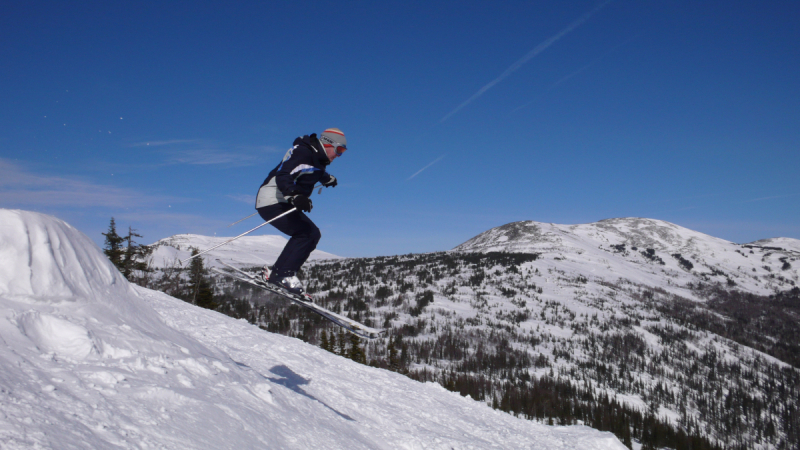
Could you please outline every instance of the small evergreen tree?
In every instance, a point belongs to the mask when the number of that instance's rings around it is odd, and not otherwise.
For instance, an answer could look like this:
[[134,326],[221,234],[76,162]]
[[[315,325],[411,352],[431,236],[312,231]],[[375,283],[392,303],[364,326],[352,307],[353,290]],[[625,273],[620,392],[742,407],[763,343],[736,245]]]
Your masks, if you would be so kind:
[[387,348],[388,354],[388,359],[389,369],[396,372],[400,369],[400,364],[398,352],[396,348],[394,339],[390,338],[388,344]]
[[340,328],[338,333],[335,353],[341,356],[347,356],[346,339],[344,331]]
[[[219,306],[214,300],[213,290],[208,279],[208,271],[205,269],[202,258],[197,257],[192,259],[189,269],[189,296],[191,303],[204,308],[211,309],[215,309]],[[193,249],[192,256],[196,256],[200,252],[196,249]]]
[[150,270],[144,258],[153,250],[134,241],[136,237],[140,238],[143,237],[129,226],[129,233],[122,239],[126,245],[122,257],[120,269],[124,276],[130,281],[136,281],[134,276],[135,272],[147,272]]
[[329,341],[327,333],[325,330],[322,330],[320,340],[320,348],[321,348],[327,351],[332,351],[332,347]]
[[397,370],[403,373],[408,373],[409,356],[409,352],[408,345],[403,342],[401,335],[396,335],[396,341],[395,346],[400,348],[399,369]]
[[[104,253],[109,259],[128,280],[143,285],[147,285],[147,277],[141,275],[150,272],[150,270],[144,258],[153,250],[136,242],[134,239],[143,237],[130,227],[127,236],[121,236],[117,233],[115,220],[112,216],[110,223],[108,233],[100,233],[105,236]],[[138,278],[134,275],[137,271],[140,275]]]
[[366,364],[366,353],[360,345],[360,338],[354,334],[350,334],[350,346],[349,351],[347,356],[354,361],[364,364]]
[[390,296],[392,295],[392,291],[390,287],[381,285],[376,291],[375,296],[376,300],[384,300]]
[[112,217],[110,221],[110,225],[107,233],[100,233],[105,236],[105,244],[103,252],[118,269],[122,270],[123,256],[124,252],[122,246],[124,239],[117,234],[115,219]]

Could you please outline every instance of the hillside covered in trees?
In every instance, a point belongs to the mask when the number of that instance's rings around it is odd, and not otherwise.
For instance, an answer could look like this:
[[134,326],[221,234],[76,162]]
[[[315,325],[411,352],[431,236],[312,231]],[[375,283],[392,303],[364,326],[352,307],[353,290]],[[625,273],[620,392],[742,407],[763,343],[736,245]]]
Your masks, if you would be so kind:
[[[222,278],[212,278],[218,311],[247,320],[271,332],[290,335],[363,363],[403,373],[419,381],[431,381],[514,415],[550,424],[582,424],[614,432],[626,446],[637,440],[646,448],[796,448],[800,440],[800,386],[798,330],[800,291],[796,285],[796,252],[790,249],[748,245],[725,248],[718,244],[672,236],[664,229],[626,231],[629,241],[606,240],[593,248],[554,242],[538,229],[546,248],[533,252],[537,241],[514,225],[511,238],[475,239],[484,247],[426,254],[312,261],[301,274],[307,288],[323,306],[372,326],[388,328],[387,337],[368,342],[346,335],[320,318],[250,287]],[[152,285],[167,291],[182,277],[159,270],[151,279]]]

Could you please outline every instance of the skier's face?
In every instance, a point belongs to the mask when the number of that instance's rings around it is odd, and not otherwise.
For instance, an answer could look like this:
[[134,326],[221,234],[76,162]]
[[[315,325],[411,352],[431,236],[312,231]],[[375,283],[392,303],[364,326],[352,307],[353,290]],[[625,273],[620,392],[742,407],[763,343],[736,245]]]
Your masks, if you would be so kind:
[[338,145],[334,147],[333,145],[326,144],[324,145],[326,154],[331,162],[335,159],[342,155],[346,150],[346,146]]

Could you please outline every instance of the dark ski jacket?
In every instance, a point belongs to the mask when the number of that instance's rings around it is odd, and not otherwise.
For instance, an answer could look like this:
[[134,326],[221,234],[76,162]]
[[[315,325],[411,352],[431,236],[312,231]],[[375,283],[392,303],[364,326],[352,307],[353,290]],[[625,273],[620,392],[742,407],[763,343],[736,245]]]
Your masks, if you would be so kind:
[[256,209],[278,203],[288,203],[286,198],[298,194],[310,196],[314,186],[317,182],[326,183],[331,182],[332,176],[324,170],[330,162],[316,134],[312,134],[296,138],[292,148],[288,150],[281,162],[271,171],[259,189],[256,201]]

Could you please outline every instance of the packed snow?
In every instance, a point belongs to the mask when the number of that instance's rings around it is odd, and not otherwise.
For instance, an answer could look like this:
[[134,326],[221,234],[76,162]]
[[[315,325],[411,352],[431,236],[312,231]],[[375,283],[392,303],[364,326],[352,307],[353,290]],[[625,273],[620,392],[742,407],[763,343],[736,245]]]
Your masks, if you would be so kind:
[[625,449],[613,435],[582,426],[550,427],[514,417],[430,383],[418,383],[398,374],[364,366],[291,338],[271,334],[246,323],[189,304],[166,295],[129,284],[88,237],[57,218],[25,211],[0,210],[0,361],[0,445],[5,449],[119,448],[214,449],[268,448],[305,449],[465,449],[502,448],[571,449]]

